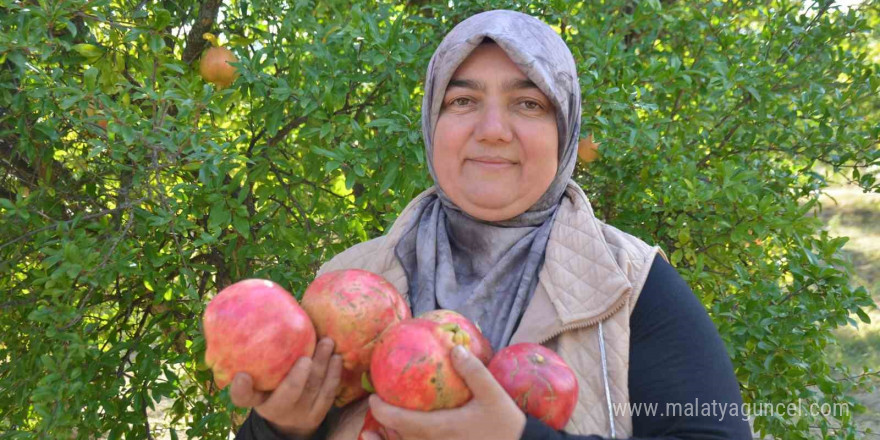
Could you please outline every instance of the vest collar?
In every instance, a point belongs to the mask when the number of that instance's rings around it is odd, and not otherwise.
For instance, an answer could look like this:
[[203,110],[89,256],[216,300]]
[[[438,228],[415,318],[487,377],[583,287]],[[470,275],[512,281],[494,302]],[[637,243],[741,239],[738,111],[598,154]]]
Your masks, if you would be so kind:
[[550,236],[543,266],[539,274],[539,285],[545,289],[556,310],[560,322],[563,326],[592,325],[617,311],[623,304],[632,286],[618,262],[628,260],[615,258],[613,249],[608,243],[602,230],[603,224],[597,219],[585,194],[575,182],[570,181]]
[[[631,286],[605,238],[600,221],[596,218],[586,195],[574,181],[569,181],[550,236],[535,295],[546,294],[553,307],[552,316],[546,316],[552,311],[546,310],[539,319],[547,323],[553,322],[560,332],[572,328],[592,325],[617,311],[624,303]],[[391,253],[410,222],[415,220],[414,209],[424,199],[436,193],[436,187],[431,187],[414,198],[404,209],[389,230],[386,242]],[[408,300],[408,288],[401,291]],[[392,264],[400,265],[395,256]]]

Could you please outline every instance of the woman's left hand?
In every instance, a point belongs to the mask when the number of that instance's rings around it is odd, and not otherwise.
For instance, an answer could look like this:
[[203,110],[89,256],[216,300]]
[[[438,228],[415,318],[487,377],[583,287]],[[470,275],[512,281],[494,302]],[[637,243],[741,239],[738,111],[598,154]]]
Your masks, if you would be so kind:
[[[482,439],[520,440],[526,421],[525,415],[482,363],[461,346],[456,346],[451,352],[453,365],[471,390],[473,399],[460,408],[426,412],[405,409],[390,405],[376,395],[372,395],[369,402],[374,417],[387,428],[395,431],[405,440],[454,439]],[[378,435],[371,433],[364,438],[371,440],[381,440]]]

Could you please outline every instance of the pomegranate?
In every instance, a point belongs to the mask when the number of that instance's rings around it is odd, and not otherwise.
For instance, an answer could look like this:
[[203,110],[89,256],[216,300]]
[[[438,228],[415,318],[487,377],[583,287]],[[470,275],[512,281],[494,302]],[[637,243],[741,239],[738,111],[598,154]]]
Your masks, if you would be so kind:
[[94,106],[89,105],[86,110],[86,115],[91,118],[92,117],[99,116],[96,121],[96,124],[103,129],[106,130],[108,126],[108,120],[104,117],[102,113],[100,113],[96,110]]
[[579,140],[578,147],[578,157],[585,163],[589,163],[595,161],[599,156],[599,145],[593,141],[593,137],[590,133],[588,136]]
[[215,36],[206,32],[202,37],[211,42],[213,46],[209,48],[204,52],[199,65],[199,70],[200,74],[205,81],[212,83],[219,88],[225,88],[232,84],[236,78],[238,74],[236,67],[231,64],[239,61],[233,52],[226,48],[220,47]]
[[410,317],[410,309],[392,284],[379,275],[361,269],[350,269],[326,273],[315,279],[307,288],[302,299],[302,306],[313,320],[319,339],[328,336],[335,342],[335,352],[343,357],[343,378],[337,393],[335,404],[341,407],[368,394],[361,385],[361,377],[369,369],[372,350],[380,334],[388,327]]
[[575,408],[578,394],[578,385],[576,377],[573,372],[555,352],[541,345],[530,343],[520,343],[499,350],[489,364],[489,370],[496,379],[524,412],[541,420],[556,430],[564,429]]
[[442,324],[426,319],[416,318],[404,321],[388,329],[380,338],[374,350],[370,370],[370,374],[375,392],[385,401],[393,405],[410,409],[426,411],[463,406],[473,396],[466,384],[453,367],[450,352],[455,345],[470,346],[469,334],[456,324]]
[[233,284],[225,288],[210,301],[203,315],[203,327],[206,344],[205,362],[213,371],[215,381],[221,389],[227,386],[237,372],[245,372],[252,376],[255,390],[268,391],[275,389],[300,357],[313,355],[316,343],[316,333],[310,319],[291,294],[271,280],[249,279]]
[[422,313],[418,318],[427,319],[443,324],[456,324],[460,326],[462,330],[466,331],[470,338],[469,350],[485,365],[489,363],[493,355],[493,350],[490,343],[483,335],[478,325],[477,325],[466,317],[452,310],[442,309]]

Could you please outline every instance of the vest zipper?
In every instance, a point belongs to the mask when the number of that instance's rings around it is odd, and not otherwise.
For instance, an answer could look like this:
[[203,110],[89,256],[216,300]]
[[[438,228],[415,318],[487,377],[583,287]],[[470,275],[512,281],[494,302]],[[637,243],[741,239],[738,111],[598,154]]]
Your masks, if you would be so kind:
[[601,321],[603,321],[616,313],[625,305],[627,296],[626,294],[622,294],[616,303],[604,313],[588,320],[578,321],[564,325],[556,329],[546,337],[539,340],[538,343],[542,345],[565,332],[586,328],[595,325]]
[[611,438],[616,438],[616,432],[613,414],[613,407],[609,384],[608,377],[608,373],[606,357],[604,333],[603,328],[602,321],[599,321],[598,326],[600,352],[601,356],[601,363],[605,393],[607,407]]
[[622,309],[626,303],[625,299],[628,295],[624,294],[608,311],[596,317],[583,321],[565,325],[554,331],[550,336],[540,340],[539,344],[543,344],[565,332],[590,327],[598,324],[599,328],[599,345],[601,357],[602,380],[605,392],[608,419],[610,430],[609,434],[612,439],[616,438],[615,418],[613,412],[613,406],[610,391],[606,358],[605,353],[605,343],[602,322]]

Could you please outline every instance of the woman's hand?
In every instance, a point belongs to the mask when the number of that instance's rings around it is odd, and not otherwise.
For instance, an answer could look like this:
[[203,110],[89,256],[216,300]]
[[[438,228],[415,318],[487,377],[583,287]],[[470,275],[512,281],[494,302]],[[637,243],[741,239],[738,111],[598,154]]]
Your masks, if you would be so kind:
[[[385,427],[395,431],[405,440],[452,439],[480,439],[517,440],[521,437],[526,421],[525,415],[482,363],[461,346],[456,346],[452,351],[453,365],[465,381],[473,394],[473,399],[460,408],[427,412],[409,410],[393,406],[383,401],[376,395],[370,396],[370,406],[374,417]],[[377,434],[369,433],[364,439],[371,440],[381,440]]]
[[245,373],[237,373],[233,379],[230,390],[230,396],[234,405],[241,407],[251,407],[275,429],[285,435],[293,437],[306,437],[312,434],[321,424],[333,404],[337,388],[340,382],[342,367],[341,355],[333,355],[334,343],[330,338],[324,338],[318,344],[313,358],[305,357],[299,358],[287,375],[275,390],[268,392],[254,390],[251,376]]

